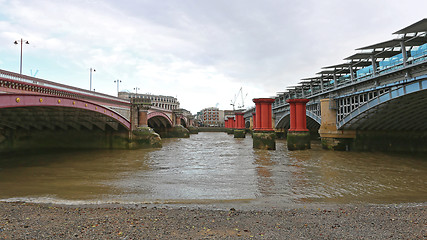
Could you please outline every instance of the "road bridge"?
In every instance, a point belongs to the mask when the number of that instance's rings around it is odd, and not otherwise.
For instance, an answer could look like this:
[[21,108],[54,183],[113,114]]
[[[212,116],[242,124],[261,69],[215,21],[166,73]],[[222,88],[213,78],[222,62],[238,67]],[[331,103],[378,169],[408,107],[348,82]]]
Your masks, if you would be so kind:
[[135,137],[133,133],[141,127],[152,127],[164,137],[179,137],[179,134],[174,134],[174,130],[182,125],[187,126],[191,125],[191,119],[185,111],[181,109],[168,110],[152,106],[148,100],[143,102],[131,99],[123,99],[105,94],[91,91],[54,82],[6,71],[0,69],[0,151],[27,148],[61,147],[66,148],[132,148],[138,146],[131,141],[142,137]]
[[286,91],[278,93],[272,106],[275,128],[282,131],[290,128],[291,118],[290,99],[309,99],[306,108],[307,127],[314,136],[320,136],[325,148],[344,149],[352,148],[366,150],[380,150],[427,151],[425,144],[427,140],[427,35],[427,18],[394,33],[397,38],[357,49],[357,53],[345,58],[346,62],[325,67],[313,77],[302,79],[297,86],[288,87]]

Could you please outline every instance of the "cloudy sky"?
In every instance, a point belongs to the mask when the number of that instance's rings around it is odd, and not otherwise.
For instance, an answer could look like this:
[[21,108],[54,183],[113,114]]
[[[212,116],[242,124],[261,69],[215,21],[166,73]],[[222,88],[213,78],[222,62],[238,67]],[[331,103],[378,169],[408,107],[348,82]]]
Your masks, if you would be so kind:
[[298,82],[303,78],[312,77],[325,66],[341,63],[342,59],[355,53],[354,49],[393,38],[392,33],[426,17],[427,1],[422,0],[276,0],[63,0],[0,0],[0,69],[19,72],[19,46],[12,43],[16,40],[23,38],[31,43],[23,48],[23,74],[29,75],[37,73],[37,77],[82,88],[89,89],[89,71],[91,67],[97,69],[93,76],[93,87],[98,92],[117,95],[116,79],[122,80],[120,89],[134,92],[134,88],[139,88],[138,92],[174,96],[178,97],[182,107],[195,113],[203,108],[217,106],[221,109],[231,109],[230,103],[242,86],[245,97],[245,106],[251,106],[253,98],[273,96]]

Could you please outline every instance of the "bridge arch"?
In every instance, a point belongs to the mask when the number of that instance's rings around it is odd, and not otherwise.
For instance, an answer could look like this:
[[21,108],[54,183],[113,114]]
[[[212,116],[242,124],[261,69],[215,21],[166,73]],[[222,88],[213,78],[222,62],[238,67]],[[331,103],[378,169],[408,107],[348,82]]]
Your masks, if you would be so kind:
[[173,122],[172,121],[168,115],[162,112],[150,112],[147,117],[148,125],[150,127],[156,130],[160,128],[160,129],[169,128],[173,126]]
[[188,124],[188,119],[186,117],[182,116],[181,118],[180,116],[180,123],[183,127],[187,128]]
[[405,130],[415,131],[422,130],[427,130],[427,109],[425,105],[427,102],[427,78],[405,85],[390,91],[367,102],[354,110],[337,123],[337,129],[377,130],[398,130],[396,131]]
[[[321,124],[321,120],[320,117],[319,117],[310,111],[306,111],[307,123],[307,128],[311,130],[317,130],[319,129]],[[281,116],[281,117],[276,123],[275,128],[278,129],[289,129],[290,127],[290,112],[286,112],[285,114]]]
[[0,94],[0,127],[13,129],[20,128],[28,129],[33,128],[39,129],[48,128],[52,130],[56,128],[66,129],[71,127],[72,128],[80,129],[81,126],[91,129],[95,126],[104,131],[107,125],[116,130],[120,127],[129,130],[131,125],[129,121],[121,115],[103,106],[97,104],[82,100],[64,97],[30,94]]
[[245,120],[245,128],[248,129],[249,129],[251,124],[250,119],[246,119],[248,120]]

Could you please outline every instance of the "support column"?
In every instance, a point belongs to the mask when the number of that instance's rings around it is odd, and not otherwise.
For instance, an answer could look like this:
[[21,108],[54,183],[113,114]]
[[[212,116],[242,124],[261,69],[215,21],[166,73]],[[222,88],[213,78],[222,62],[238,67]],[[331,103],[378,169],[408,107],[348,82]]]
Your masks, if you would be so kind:
[[272,127],[272,108],[271,106],[275,99],[267,98],[260,98],[252,100],[256,104],[255,123],[253,135],[253,148],[258,149],[275,150],[276,148],[275,141],[276,137],[276,133]]
[[334,88],[337,88],[338,86],[336,72],[335,73],[336,69],[334,69],[333,80],[334,78]]
[[356,131],[352,130],[337,130],[336,123],[337,115],[336,110],[330,107],[330,101],[334,101],[331,99],[321,99],[321,125],[319,129],[319,133],[321,138],[322,146],[324,149],[337,150],[349,150],[351,147],[353,141],[356,137]]
[[321,92],[325,91],[324,90],[323,79],[323,74],[320,78],[320,80]]
[[225,119],[224,123],[224,127],[227,128],[228,128],[228,119]]
[[252,113],[252,129],[253,131],[256,127],[256,113]]
[[372,65],[373,71],[373,76],[376,76],[377,74],[377,70],[376,59],[374,55],[372,55],[371,58]]
[[235,114],[236,120],[236,124],[234,132],[234,138],[245,138],[245,134],[244,117],[244,113],[242,112],[236,112]]
[[138,123],[139,127],[148,127],[148,119],[147,121],[148,114],[148,110],[146,109],[139,109],[139,116]]
[[234,134],[235,122],[234,117],[229,117],[228,120],[229,127],[227,131],[228,134]]
[[350,77],[352,83],[354,80],[354,75],[352,65],[350,65],[349,67],[350,73]]
[[403,66],[407,66],[407,53],[405,43],[406,42],[402,41],[400,42],[402,54],[403,60]]
[[129,138],[128,143],[130,149],[145,148],[157,148],[162,147],[161,139],[159,134],[155,133],[154,130],[148,127],[148,110],[152,104],[145,99],[135,98],[131,98],[131,130],[129,134]]
[[310,135],[309,131],[306,126],[306,104],[310,99],[290,99],[286,101],[290,104],[290,128],[287,135],[287,144],[288,150],[303,150],[311,148],[310,141]]

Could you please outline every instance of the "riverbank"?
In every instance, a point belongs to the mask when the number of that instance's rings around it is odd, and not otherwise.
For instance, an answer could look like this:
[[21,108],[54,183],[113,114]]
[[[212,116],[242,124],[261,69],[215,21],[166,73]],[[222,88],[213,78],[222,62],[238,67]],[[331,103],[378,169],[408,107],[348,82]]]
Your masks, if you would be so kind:
[[236,207],[225,210],[216,210],[212,208],[178,207],[146,205],[62,205],[27,203],[16,202],[12,203],[0,202],[0,239],[178,239],[327,239],[427,239],[427,203],[419,204],[389,205],[317,205],[313,204],[305,206],[250,210],[241,210]]

